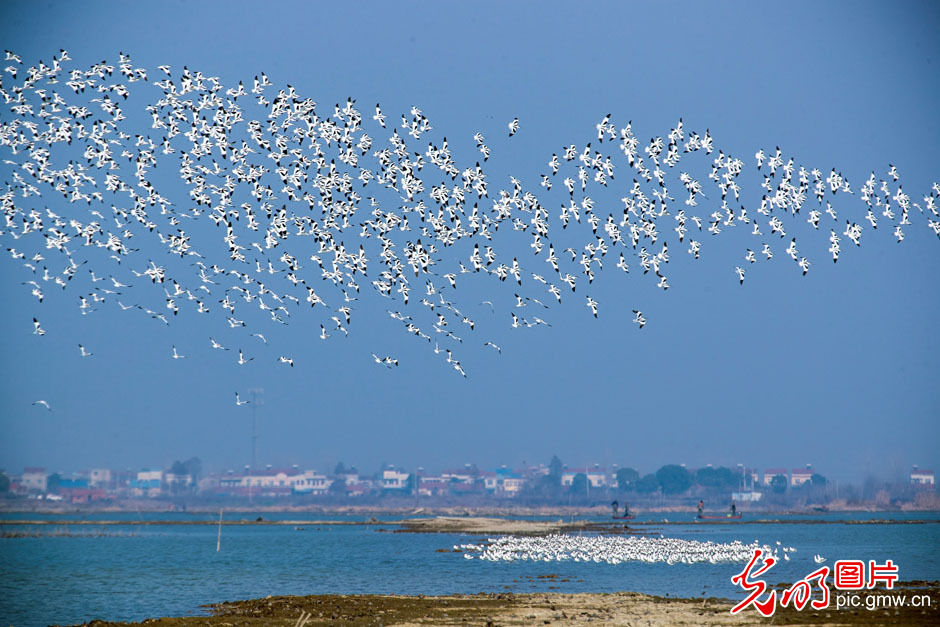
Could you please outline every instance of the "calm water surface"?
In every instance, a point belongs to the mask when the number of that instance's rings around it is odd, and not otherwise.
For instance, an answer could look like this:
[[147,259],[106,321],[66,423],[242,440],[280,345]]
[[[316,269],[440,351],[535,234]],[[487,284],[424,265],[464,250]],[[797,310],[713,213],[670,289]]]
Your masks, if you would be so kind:
[[[603,592],[626,590],[679,596],[710,595],[739,599],[742,593],[729,580],[743,565],[698,565],[558,563],[494,563],[464,559],[461,554],[436,551],[456,544],[479,541],[480,537],[455,534],[409,534],[382,532],[376,526],[223,526],[221,552],[216,552],[217,527],[180,525],[44,527],[17,525],[16,520],[43,518],[66,522],[83,516],[9,515],[0,516],[3,530],[48,533],[66,529],[79,534],[105,533],[99,537],[0,538],[0,618],[7,625],[23,626],[78,623],[94,619],[137,620],[156,616],[200,614],[202,604],[283,594],[352,593],[437,594],[511,591],[518,592],[556,590],[567,592]],[[771,582],[796,580],[814,570],[813,554],[826,556],[830,565],[837,559],[892,560],[899,565],[900,579],[940,579],[940,513],[892,514],[823,514],[811,520],[917,519],[934,521],[926,524],[792,524],[782,523],[637,526],[641,531],[694,540],[780,543],[797,548],[790,561],[778,564],[764,578]],[[118,514],[84,516],[96,520],[178,520],[210,518],[205,514]],[[266,519],[327,519],[319,514],[263,514]],[[541,574],[556,574],[570,582],[537,582],[529,579]],[[690,519],[688,514],[665,515],[672,520]],[[230,518],[255,519],[253,514],[233,514]],[[367,517],[333,517],[359,521]],[[772,516],[780,521],[796,517]]]

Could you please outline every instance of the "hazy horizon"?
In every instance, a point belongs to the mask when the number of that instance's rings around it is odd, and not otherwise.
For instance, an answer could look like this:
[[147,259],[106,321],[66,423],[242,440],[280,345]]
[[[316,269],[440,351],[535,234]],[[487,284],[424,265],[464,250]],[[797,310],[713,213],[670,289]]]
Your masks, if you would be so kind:
[[[541,466],[548,467],[554,453],[541,459],[500,462],[496,464],[481,464],[469,458],[433,465],[400,463],[391,459],[373,460],[361,460],[338,458],[334,461],[290,462],[266,460],[259,459],[253,471],[260,472],[267,470],[290,470],[295,467],[300,472],[311,470],[331,476],[339,463],[348,468],[353,468],[363,477],[377,475],[386,467],[393,467],[404,472],[413,472],[420,470],[427,475],[434,475],[450,470],[461,470],[470,465],[481,471],[492,471],[504,466],[510,470],[522,470]],[[53,464],[28,464],[20,468],[0,466],[0,473],[18,475],[25,468],[44,468],[48,474],[58,473],[64,477],[81,474],[96,468],[106,468],[111,470],[136,472],[143,469],[168,470],[176,461],[183,462],[193,457],[199,459],[201,466],[200,476],[217,475],[233,472],[237,474],[247,474],[250,463],[228,465],[208,462],[196,453],[184,456],[171,456],[149,462],[118,464],[104,461],[68,468]],[[919,470],[933,470],[917,463],[904,467],[897,466],[890,469],[888,474],[878,474],[860,469],[856,474],[836,475],[828,473],[826,468],[808,462],[804,464],[779,463],[756,466],[744,463],[746,469],[757,472],[759,477],[764,477],[765,471],[784,469],[787,474],[811,466],[814,473],[824,476],[827,480],[860,483],[872,478],[888,482],[908,483],[911,470],[916,466]],[[631,468],[638,471],[640,475],[653,474],[664,465],[680,465],[692,471],[709,466],[717,468],[725,467],[737,472],[739,468],[736,463],[720,463],[706,462],[698,466],[675,460],[665,460],[657,465],[640,467],[621,461],[580,463],[558,455],[565,470],[571,470],[597,467],[603,471],[612,472],[618,468]]]

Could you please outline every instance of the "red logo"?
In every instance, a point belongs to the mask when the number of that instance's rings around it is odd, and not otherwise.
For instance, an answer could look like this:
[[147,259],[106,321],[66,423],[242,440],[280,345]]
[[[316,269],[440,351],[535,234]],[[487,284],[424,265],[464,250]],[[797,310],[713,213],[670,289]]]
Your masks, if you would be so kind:
[[[737,614],[752,604],[762,616],[769,617],[776,611],[777,591],[768,590],[768,583],[758,578],[776,565],[776,558],[760,549],[755,549],[752,557],[742,571],[730,579],[734,583],[750,594],[731,609],[731,614]],[[890,559],[880,565],[874,560],[868,561],[868,578],[865,577],[866,563],[860,560],[840,560],[835,562],[833,570],[834,584],[837,589],[850,591],[874,588],[879,583],[883,583],[887,589],[892,589],[898,578],[898,567]],[[827,566],[819,568],[793,584],[780,595],[780,607],[791,606],[800,612],[808,605],[818,610],[830,606],[831,596],[827,580],[831,569]],[[755,570],[759,558],[763,563]],[[818,598],[814,598],[814,593],[819,590]],[[765,599],[759,598],[766,593]]]
[[865,585],[864,572],[864,562],[860,560],[839,560],[834,565],[834,577],[836,587],[842,590],[859,590],[864,589]]
[[894,583],[898,578],[898,567],[889,560],[884,564],[880,565],[873,560],[869,560],[869,570],[868,589],[874,588],[878,582],[884,582],[887,589],[893,589]]
[[[829,567],[822,567],[795,583],[781,595],[781,606],[786,607],[792,599],[794,609],[802,611],[808,602],[816,609],[822,609],[828,607],[830,600],[830,591],[826,581],[830,571]],[[816,578],[818,587],[821,591],[821,598],[810,601],[812,593],[812,586],[811,581]]]
[[776,607],[776,591],[771,591],[766,599],[758,601],[758,597],[765,592],[767,585],[763,580],[752,580],[752,577],[757,577],[772,568],[776,562],[776,558],[769,556],[763,558],[763,564],[760,569],[753,573],[751,572],[756,562],[763,554],[762,549],[755,549],[753,556],[742,572],[731,578],[732,583],[738,585],[747,591],[751,591],[751,595],[731,609],[731,614],[736,614],[752,604],[763,616],[768,617],[774,614]]

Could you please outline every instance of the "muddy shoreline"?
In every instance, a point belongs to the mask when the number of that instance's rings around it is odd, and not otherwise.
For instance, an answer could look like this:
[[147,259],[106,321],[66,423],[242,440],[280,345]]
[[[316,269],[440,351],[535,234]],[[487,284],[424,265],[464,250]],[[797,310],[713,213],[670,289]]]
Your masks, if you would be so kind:
[[779,608],[772,619],[763,617],[750,608],[736,616],[729,613],[734,601],[715,598],[672,598],[628,592],[606,594],[514,593],[436,596],[344,595],[279,596],[252,600],[218,603],[205,608],[209,615],[150,619],[137,623],[113,623],[93,621],[87,626],[124,625],[150,625],[160,627],[259,627],[263,625],[305,627],[341,624],[355,626],[388,625],[586,625],[590,624],[643,625],[936,625],[940,619],[940,589],[937,582],[913,582],[898,585],[891,594],[930,594],[931,607],[869,610],[863,608],[852,610],[830,608],[800,611]]

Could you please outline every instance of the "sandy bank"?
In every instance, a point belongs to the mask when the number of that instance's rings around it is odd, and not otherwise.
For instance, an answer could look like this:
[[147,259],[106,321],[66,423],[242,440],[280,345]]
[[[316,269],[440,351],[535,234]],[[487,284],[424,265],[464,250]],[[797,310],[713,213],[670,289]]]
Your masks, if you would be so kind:
[[[485,594],[466,596],[317,595],[300,597],[270,597],[263,599],[222,603],[209,607],[211,616],[151,619],[142,624],[158,627],[195,627],[200,624],[215,627],[305,626],[342,625],[565,625],[837,625],[937,625],[940,600],[937,586],[928,589],[932,599],[932,607],[868,611],[864,610],[778,611],[773,620],[764,618],[751,609],[736,616],[730,614],[731,601],[716,599],[676,599],[625,592],[610,594]],[[113,624],[97,621],[89,624],[99,626]],[[308,615],[308,620],[304,623],[300,617]]]
[[449,517],[439,516],[432,518],[407,519],[398,522],[400,526],[397,532],[428,533],[512,534],[517,535],[541,535],[579,531],[593,531],[607,533],[623,533],[626,526],[617,521],[599,523],[590,521],[578,520],[565,522],[561,519],[554,521],[542,521],[484,517]]

